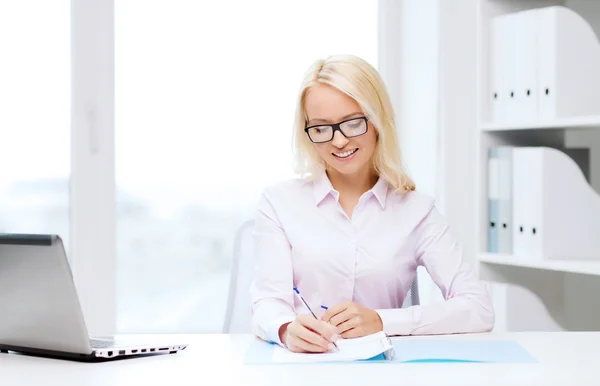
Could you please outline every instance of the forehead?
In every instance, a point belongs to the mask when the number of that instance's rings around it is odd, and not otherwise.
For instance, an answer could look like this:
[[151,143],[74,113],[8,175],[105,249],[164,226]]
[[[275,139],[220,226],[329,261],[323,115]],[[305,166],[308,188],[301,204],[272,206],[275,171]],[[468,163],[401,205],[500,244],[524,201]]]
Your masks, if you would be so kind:
[[350,114],[357,113],[361,113],[360,105],[351,97],[329,85],[319,84],[310,88],[306,94],[305,103],[305,111],[307,120],[324,120],[334,122]]

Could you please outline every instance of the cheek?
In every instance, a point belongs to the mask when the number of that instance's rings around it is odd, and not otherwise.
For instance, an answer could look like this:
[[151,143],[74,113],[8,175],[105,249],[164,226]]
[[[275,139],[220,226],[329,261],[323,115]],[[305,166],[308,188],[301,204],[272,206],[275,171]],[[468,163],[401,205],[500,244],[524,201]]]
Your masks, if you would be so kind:
[[324,157],[328,155],[329,153],[329,147],[325,144],[313,144],[314,147],[321,157]]
[[369,157],[374,152],[376,145],[377,140],[375,132],[370,132],[368,135],[361,139],[359,146],[365,150],[367,151],[365,153],[369,152]]

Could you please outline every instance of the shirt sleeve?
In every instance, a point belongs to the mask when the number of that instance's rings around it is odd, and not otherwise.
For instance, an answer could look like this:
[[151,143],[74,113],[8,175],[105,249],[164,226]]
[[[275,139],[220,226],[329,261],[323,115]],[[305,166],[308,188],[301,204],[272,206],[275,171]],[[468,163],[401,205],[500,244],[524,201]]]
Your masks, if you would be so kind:
[[416,243],[416,256],[419,264],[424,266],[443,294],[444,301],[426,306],[418,305],[401,309],[386,309],[376,310],[382,319],[384,331],[390,335],[417,335],[486,332],[491,331],[495,320],[493,308],[486,288],[478,278],[475,271],[465,259],[461,247],[456,239],[451,235],[448,224],[434,206],[415,229]]
[[275,212],[267,191],[264,191],[260,199],[253,233],[255,266],[254,267],[254,278],[250,290],[252,309],[252,332],[261,339],[282,345],[279,336],[279,330],[282,325],[294,320],[296,316],[293,305],[293,272],[291,258],[291,247],[288,240]]

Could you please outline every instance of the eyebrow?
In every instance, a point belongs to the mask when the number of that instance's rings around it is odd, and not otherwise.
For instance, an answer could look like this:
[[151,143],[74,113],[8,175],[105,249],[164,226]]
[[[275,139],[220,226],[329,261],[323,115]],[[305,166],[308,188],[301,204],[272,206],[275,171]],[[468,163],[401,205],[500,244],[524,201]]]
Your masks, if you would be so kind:
[[[325,119],[319,118],[312,118],[314,119],[310,119],[307,124],[308,125],[314,124],[318,122],[328,123],[329,121]],[[355,112],[350,114],[349,114],[341,118],[340,121],[343,121],[354,116],[362,115],[364,113],[360,112]]]

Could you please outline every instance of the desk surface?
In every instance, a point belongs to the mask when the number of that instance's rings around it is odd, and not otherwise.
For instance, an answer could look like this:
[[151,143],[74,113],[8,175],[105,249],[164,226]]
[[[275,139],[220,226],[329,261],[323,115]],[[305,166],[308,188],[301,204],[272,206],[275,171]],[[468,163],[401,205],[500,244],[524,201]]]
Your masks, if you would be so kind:
[[[243,358],[254,337],[247,335],[179,335],[191,344],[186,351],[176,354],[137,358],[98,363],[83,363],[13,354],[0,354],[0,379],[2,384],[14,386],[47,384],[68,386],[93,385],[111,386],[118,385],[191,384],[200,385],[366,385],[478,385],[598,385],[597,373],[600,366],[600,332],[566,332],[548,333],[527,333],[456,335],[445,337],[451,339],[512,339],[518,342],[540,362],[533,364],[436,363],[389,364],[373,363],[369,364],[255,365],[244,365]],[[432,339],[429,337],[403,337],[402,339]]]

